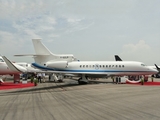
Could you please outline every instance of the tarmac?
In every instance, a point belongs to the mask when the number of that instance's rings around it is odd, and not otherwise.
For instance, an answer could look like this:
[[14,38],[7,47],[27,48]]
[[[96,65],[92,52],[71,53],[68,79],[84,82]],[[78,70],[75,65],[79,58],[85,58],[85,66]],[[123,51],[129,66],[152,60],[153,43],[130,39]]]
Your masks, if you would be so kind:
[[[0,103],[0,114],[1,120],[136,120],[134,119],[141,120],[159,120],[160,118],[160,86],[130,85],[132,84],[115,84],[111,83],[111,79],[104,79],[100,80],[99,85],[94,83],[83,85],[78,85],[76,81],[67,79],[62,83],[53,83],[55,82],[40,83],[36,86],[29,88],[6,90],[1,90],[0,93],[1,102]],[[160,79],[155,79],[155,81],[160,81]]]

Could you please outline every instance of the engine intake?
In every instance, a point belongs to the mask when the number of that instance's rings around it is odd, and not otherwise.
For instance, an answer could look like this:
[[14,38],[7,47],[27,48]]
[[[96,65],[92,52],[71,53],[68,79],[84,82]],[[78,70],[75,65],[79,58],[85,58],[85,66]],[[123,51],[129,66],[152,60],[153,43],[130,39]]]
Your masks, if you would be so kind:
[[66,61],[51,61],[46,63],[46,67],[59,68],[66,68],[68,64],[68,62]]

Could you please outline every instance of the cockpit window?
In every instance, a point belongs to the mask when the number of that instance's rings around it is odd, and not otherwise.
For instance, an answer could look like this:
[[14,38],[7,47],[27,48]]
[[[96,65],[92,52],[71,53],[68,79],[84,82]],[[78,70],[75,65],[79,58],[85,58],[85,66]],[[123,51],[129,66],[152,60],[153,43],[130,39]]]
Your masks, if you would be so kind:
[[4,62],[3,59],[0,59],[0,62]]
[[141,66],[147,66],[145,64],[141,64]]

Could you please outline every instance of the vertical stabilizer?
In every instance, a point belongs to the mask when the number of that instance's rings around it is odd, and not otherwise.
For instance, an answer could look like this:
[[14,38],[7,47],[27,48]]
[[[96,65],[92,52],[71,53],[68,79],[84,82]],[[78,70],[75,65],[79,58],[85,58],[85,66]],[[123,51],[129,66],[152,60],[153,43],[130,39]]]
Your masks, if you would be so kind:
[[34,48],[36,54],[19,55],[14,55],[17,56],[32,56],[34,58],[35,62],[39,64],[44,65],[49,61],[73,61],[75,59],[73,55],[71,54],[53,54],[41,41],[41,39],[32,39],[32,41]]
[[55,59],[56,55],[53,54],[41,41],[41,39],[32,39],[33,44],[36,55],[35,57],[34,55],[34,58],[35,62],[36,62],[43,65],[44,64],[48,61],[54,59]]
[[48,48],[41,42],[41,39],[32,39],[33,44],[35,51],[37,55],[49,55],[53,53],[51,52],[50,52]]
[[118,61],[122,61],[122,59],[117,55],[115,55],[115,60]]

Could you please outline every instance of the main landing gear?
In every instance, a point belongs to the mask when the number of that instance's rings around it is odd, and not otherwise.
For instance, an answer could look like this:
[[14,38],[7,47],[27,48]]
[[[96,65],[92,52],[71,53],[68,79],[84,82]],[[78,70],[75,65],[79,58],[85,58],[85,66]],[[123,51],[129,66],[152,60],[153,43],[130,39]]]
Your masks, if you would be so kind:
[[81,85],[90,83],[88,81],[88,80],[85,75],[82,75],[82,77],[78,79],[78,83]]

